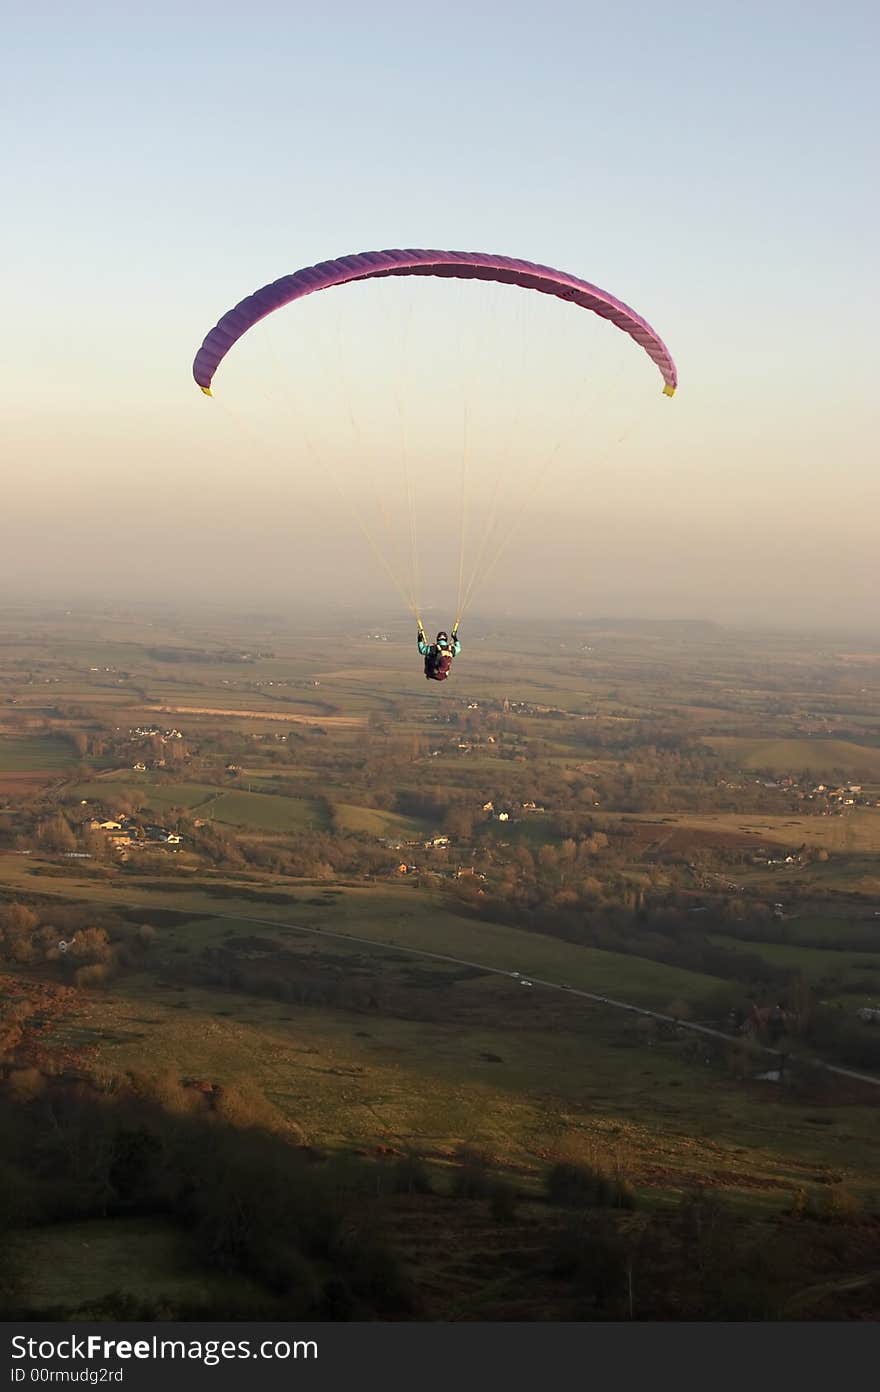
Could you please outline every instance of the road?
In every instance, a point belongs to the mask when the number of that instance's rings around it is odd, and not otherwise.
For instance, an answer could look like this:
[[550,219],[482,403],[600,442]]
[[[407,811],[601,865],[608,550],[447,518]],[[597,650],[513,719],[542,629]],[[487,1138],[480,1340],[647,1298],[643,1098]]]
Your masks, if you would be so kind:
[[[219,920],[252,924],[277,930],[280,926],[306,935],[354,943],[373,948],[388,949],[415,957],[463,966],[510,979],[514,974],[512,969],[504,969],[471,960],[333,930],[304,925],[279,919],[268,919],[239,914],[232,915],[212,912],[211,916]],[[560,983],[519,973],[517,979],[525,979],[537,986],[674,1025],[678,1028],[732,1044],[741,1042],[743,1036],[731,1035],[711,1027],[679,1019],[664,1013]],[[880,1078],[831,1064],[822,1060],[785,1052],[785,1064],[806,1063],[832,1074],[880,1088]],[[193,917],[193,909],[174,909],[164,905],[137,904],[116,899],[111,902],[118,907],[148,913],[155,910],[180,914],[184,918]],[[756,1044],[756,1050],[779,1065],[781,1058],[780,1051]],[[63,890],[42,890],[33,892],[65,898]]]

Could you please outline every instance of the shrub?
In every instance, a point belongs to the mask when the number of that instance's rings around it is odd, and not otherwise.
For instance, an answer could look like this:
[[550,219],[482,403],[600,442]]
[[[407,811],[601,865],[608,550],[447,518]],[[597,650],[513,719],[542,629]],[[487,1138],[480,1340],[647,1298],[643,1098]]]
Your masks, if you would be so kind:
[[392,1188],[394,1193],[409,1193],[428,1194],[433,1192],[433,1187],[430,1175],[427,1168],[421,1158],[415,1155],[407,1155],[397,1160],[393,1168],[392,1177]]
[[597,1167],[566,1162],[559,1162],[548,1171],[545,1182],[547,1198],[552,1203],[561,1207],[582,1208],[607,1206],[613,1201],[614,1185],[607,1175]]
[[516,1217],[515,1192],[511,1184],[502,1178],[492,1182],[489,1195],[490,1214],[493,1221],[500,1224],[512,1223]]
[[808,1216],[827,1223],[849,1223],[855,1221],[859,1215],[861,1206],[857,1196],[841,1184],[833,1184],[812,1191],[807,1200],[806,1209]]
[[483,1153],[468,1147],[460,1147],[458,1154],[460,1164],[453,1178],[450,1192],[453,1197],[460,1199],[481,1199],[489,1196],[491,1185],[487,1158]]

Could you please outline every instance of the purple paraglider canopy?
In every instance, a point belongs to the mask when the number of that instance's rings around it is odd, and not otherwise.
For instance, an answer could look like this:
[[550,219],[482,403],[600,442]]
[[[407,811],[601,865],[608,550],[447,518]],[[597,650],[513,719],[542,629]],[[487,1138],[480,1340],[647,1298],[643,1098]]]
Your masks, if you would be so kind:
[[663,392],[671,397],[677,385],[676,367],[665,345],[647,321],[622,302],[596,286],[567,273],[527,261],[494,254],[431,250],[384,250],[346,256],[297,271],[259,289],[227,312],[207,335],[193,362],[193,377],[204,393],[211,395],[211,384],[217,367],[237,340],[262,318],[285,305],[314,292],[347,282],[397,275],[425,275],[501,282],[549,294],[591,311],[614,324],[641,346],[660,370],[664,383]]

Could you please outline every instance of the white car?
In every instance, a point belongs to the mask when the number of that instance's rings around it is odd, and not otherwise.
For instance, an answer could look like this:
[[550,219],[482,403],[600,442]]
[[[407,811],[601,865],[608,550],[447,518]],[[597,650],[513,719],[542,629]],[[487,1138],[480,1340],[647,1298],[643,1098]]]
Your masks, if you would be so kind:
[[519,985],[527,987],[530,987],[534,984],[530,981],[525,979],[520,979]]

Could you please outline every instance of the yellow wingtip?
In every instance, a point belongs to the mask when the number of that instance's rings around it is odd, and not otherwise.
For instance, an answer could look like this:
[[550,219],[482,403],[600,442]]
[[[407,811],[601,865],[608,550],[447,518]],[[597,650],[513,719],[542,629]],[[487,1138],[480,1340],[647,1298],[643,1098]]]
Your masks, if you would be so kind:
[[213,393],[211,387],[201,386],[200,389],[205,395],[209,397],[213,397]]
[[663,389],[663,394],[669,397],[674,396],[676,389],[674,385],[666,383]]

